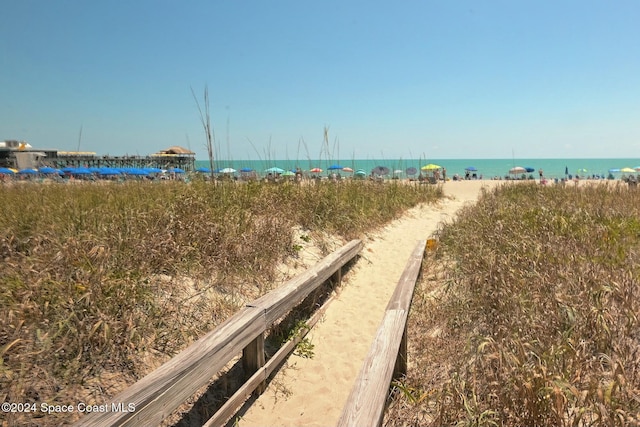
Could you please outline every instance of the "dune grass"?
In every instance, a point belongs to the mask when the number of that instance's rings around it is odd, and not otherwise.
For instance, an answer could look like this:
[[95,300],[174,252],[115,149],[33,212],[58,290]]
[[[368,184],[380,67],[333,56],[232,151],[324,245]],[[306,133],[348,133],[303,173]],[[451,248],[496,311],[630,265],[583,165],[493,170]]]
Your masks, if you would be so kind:
[[399,383],[384,425],[529,426],[613,426],[636,425],[640,424],[640,332],[638,321],[640,310],[638,280],[640,276],[640,197],[625,186],[594,185],[567,188],[524,184],[504,186],[484,194],[477,205],[465,209],[455,222],[442,230],[438,252],[428,257],[410,316],[410,366],[407,378]]
[[[100,392],[104,398],[147,373],[233,313],[245,301],[267,291],[275,285],[276,265],[294,256],[300,248],[293,231],[298,226],[307,233],[328,232],[337,239],[352,239],[397,217],[410,206],[438,199],[443,194],[439,187],[356,182],[324,183],[309,185],[255,183],[214,185],[196,180],[188,185],[181,183],[129,183],[102,185],[29,184],[0,187],[0,370],[0,400],[11,402],[43,402],[65,404],[84,400]],[[56,425],[67,419],[65,415],[40,419],[40,425]],[[116,375],[115,384],[105,384],[106,373]]]

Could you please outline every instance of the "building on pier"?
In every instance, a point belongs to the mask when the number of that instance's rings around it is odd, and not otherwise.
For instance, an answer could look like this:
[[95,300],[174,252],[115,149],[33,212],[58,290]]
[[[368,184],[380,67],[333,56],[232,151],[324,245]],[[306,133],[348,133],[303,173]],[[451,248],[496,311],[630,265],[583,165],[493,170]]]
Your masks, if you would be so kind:
[[114,156],[108,155],[98,155],[94,152],[64,151],[49,149],[35,149],[25,141],[8,140],[0,142],[0,167],[5,167],[19,169],[35,168],[46,166],[57,168],[72,167],[102,167],[125,168],[158,168],[167,170],[179,168],[187,172],[195,171],[195,153],[183,147],[173,146],[150,155],[145,156],[133,155]]

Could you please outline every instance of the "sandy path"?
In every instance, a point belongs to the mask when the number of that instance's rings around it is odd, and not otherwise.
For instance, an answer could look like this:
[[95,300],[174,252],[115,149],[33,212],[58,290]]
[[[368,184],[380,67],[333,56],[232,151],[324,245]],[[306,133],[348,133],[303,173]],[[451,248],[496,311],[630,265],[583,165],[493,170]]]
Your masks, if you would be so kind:
[[444,188],[447,199],[434,206],[420,206],[365,240],[363,256],[345,278],[342,289],[327,310],[324,317],[308,336],[314,345],[314,357],[309,359],[291,355],[286,367],[276,374],[265,393],[258,398],[245,413],[239,415],[238,426],[334,426],[337,421],[370,346],[387,304],[417,241],[428,237],[437,230],[439,223],[452,219],[458,209],[466,203],[476,201],[482,187],[493,187],[501,181],[465,181],[445,183]]

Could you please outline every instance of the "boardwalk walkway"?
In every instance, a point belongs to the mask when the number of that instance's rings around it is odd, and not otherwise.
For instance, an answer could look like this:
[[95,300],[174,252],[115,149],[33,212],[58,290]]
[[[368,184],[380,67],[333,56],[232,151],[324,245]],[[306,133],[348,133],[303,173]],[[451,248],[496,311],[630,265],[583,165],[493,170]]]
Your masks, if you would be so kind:
[[460,207],[476,200],[482,186],[496,186],[497,181],[479,181],[475,182],[449,182],[444,185],[445,194],[450,198],[435,206],[423,206],[414,209],[376,234],[366,239],[362,257],[354,269],[349,272],[337,297],[331,304],[324,317],[315,327],[309,336],[314,346],[314,357],[307,359],[293,355],[286,366],[273,379],[265,393],[255,400],[249,408],[239,414],[229,425],[236,423],[241,427],[258,426],[332,426],[336,424],[381,320],[387,304],[417,240],[426,238],[436,231],[439,223],[452,219]]

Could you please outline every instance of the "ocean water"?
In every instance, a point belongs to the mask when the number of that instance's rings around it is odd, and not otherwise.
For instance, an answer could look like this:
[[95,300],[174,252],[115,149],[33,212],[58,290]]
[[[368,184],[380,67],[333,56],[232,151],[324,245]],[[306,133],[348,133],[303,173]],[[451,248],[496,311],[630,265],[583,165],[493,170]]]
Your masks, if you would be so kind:
[[[486,179],[508,176],[508,170],[515,166],[528,167],[536,170],[530,174],[538,178],[538,170],[542,168],[545,178],[564,178],[567,171],[571,176],[591,177],[595,175],[606,177],[611,169],[635,168],[640,166],[640,158],[614,159],[609,158],[599,159],[592,158],[586,159],[517,159],[390,159],[384,160],[380,159],[298,160],[214,160],[214,169],[228,167],[238,170],[245,168],[251,168],[261,175],[265,174],[265,170],[272,167],[277,167],[287,170],[295,170],[296,166],[306,171],[316,167],[323,169],[323,174],[328,174],[328,167],[335,164],[355,170],[362,169],[369,173],[376,167],[381,166],[388,168],[392,175],[395,170],[398,176],[405,177],[407,169],[414,167],[419,171],[422,166],[431,163],[444,167],[447,171],[447,176],[452,177],[455,173],[464,176],[466,167],[475,167],[477,176]],[[196,168],[209,166],[209,160],[196,160]],[[619,178],[624,174],[619,172],[613,172],[614,177]]]

